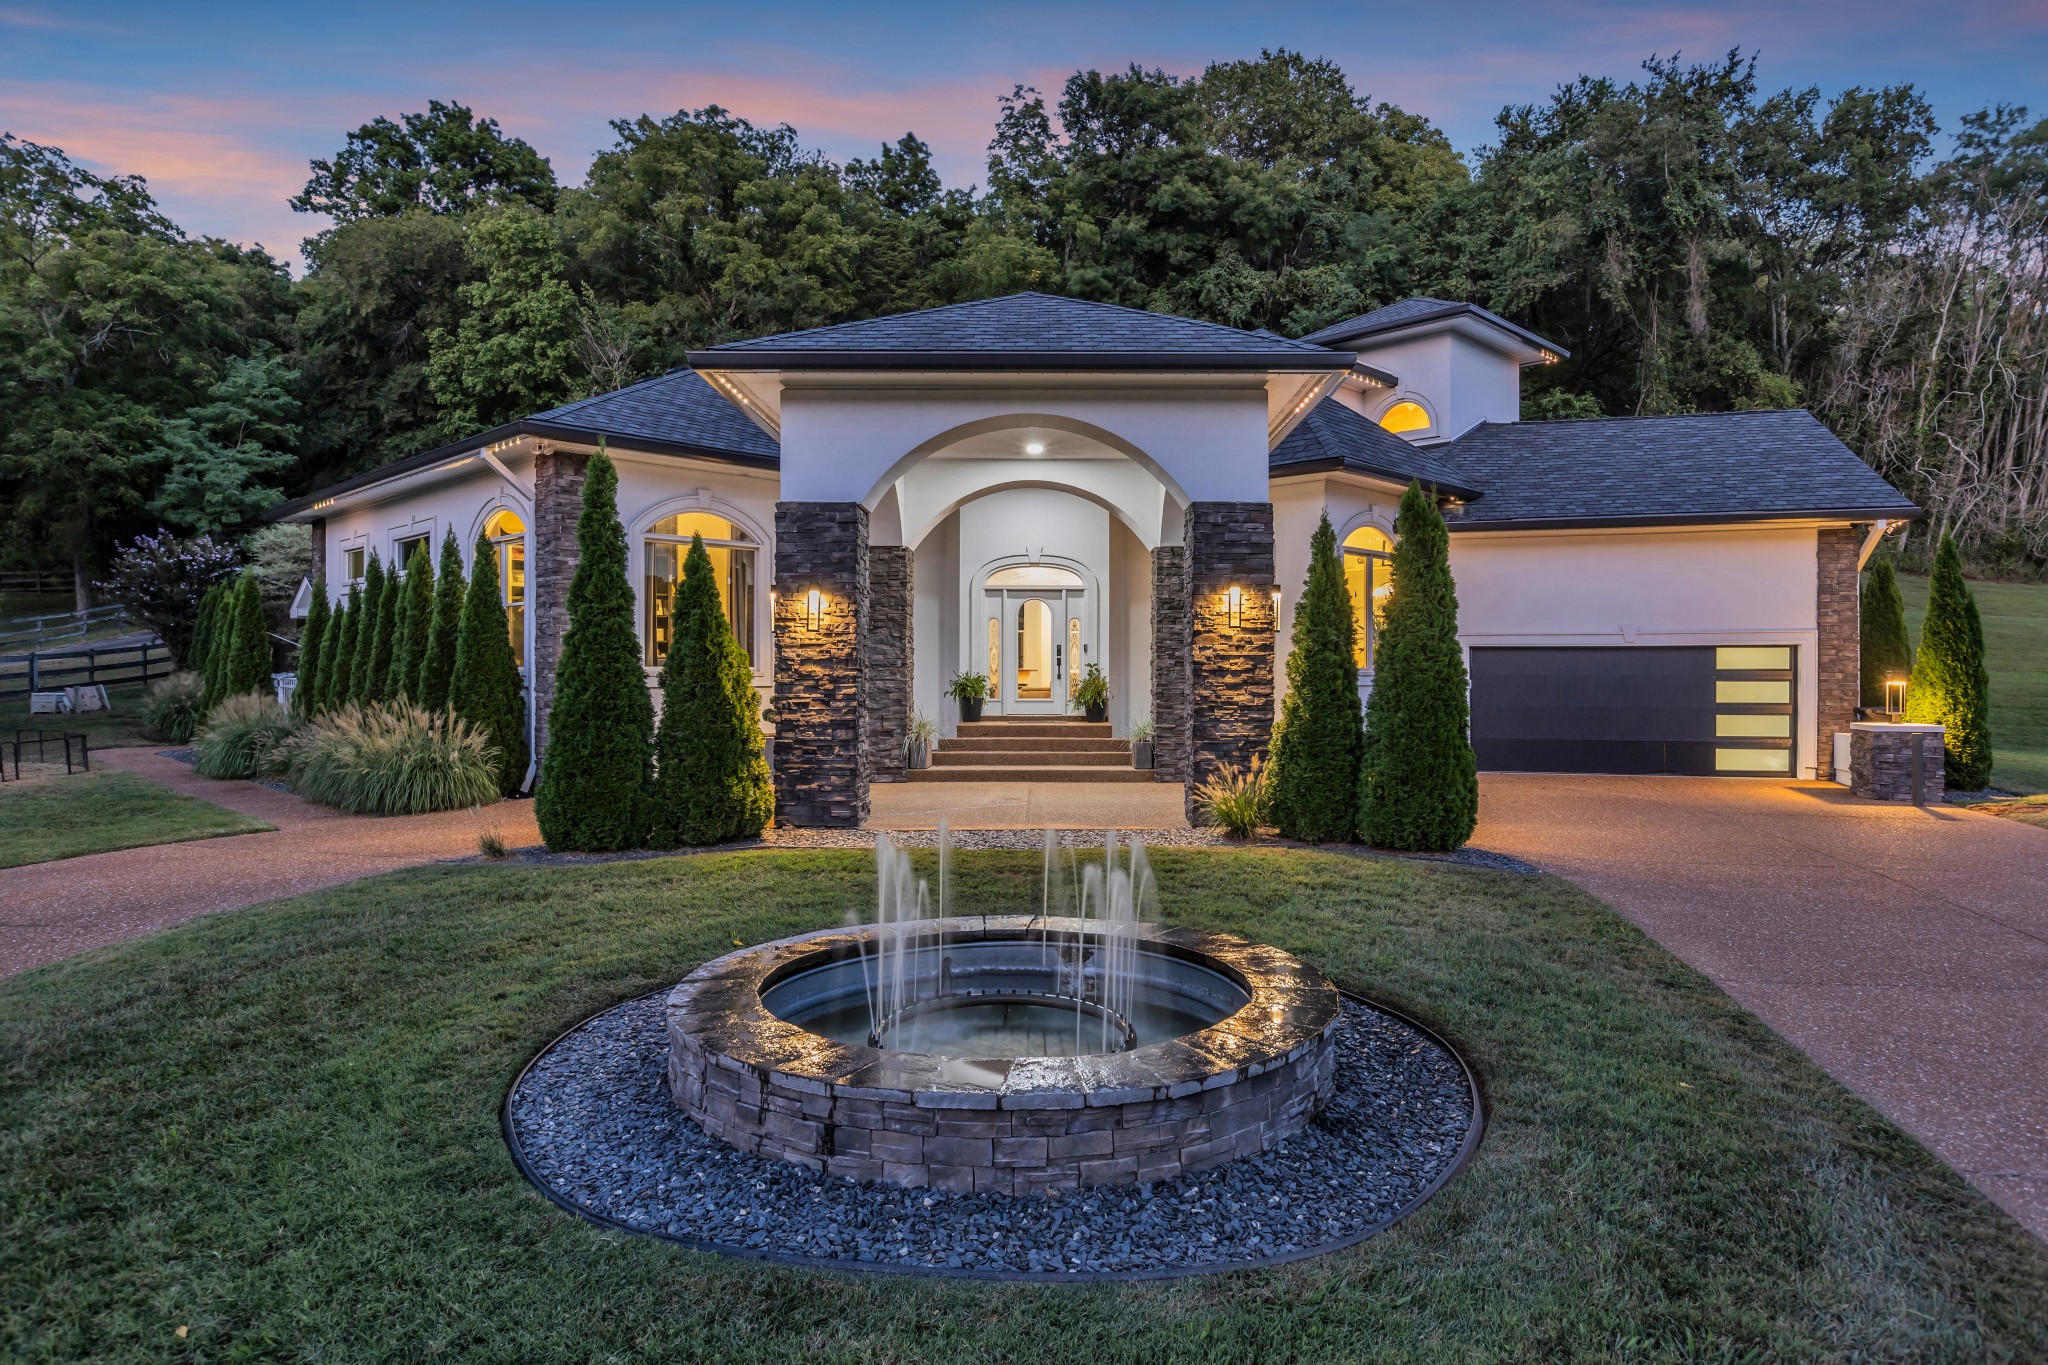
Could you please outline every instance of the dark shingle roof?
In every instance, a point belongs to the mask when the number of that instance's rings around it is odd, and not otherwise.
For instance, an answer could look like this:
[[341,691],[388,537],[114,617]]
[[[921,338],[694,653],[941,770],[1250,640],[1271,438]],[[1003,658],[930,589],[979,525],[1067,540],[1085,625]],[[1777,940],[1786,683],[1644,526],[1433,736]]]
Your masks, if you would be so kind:
[[1678,523],[1785,518],[1822,513],[1911,518],[1919,510],[1808,412],[1788,410],[1686,416],[1482,424],[1433,452],[1484,493],[1455,513],[1453,530],[1498,526]]
[[1270,465],[1275,474],[1339,468],[1404,484],[1413,478],[1453,496],[1472,498],[1478,494],[1467,477],[1434,456],[1428,448],[1419,447],[1395,435],[1332,397],[1315,406],[1271,454]]
[[779,444],[692,370],[678,369],[648,380],[536,414],[527,421],[603,434],[617,440],[649,439],[677,446],[694,447],[709,453],[747,456],[772,461],[779,460]]
[[1128,363],[1180,363],[1211,367],[1237,362],[1311,370],[1342,369],[1352,364],[1351,354],[1279,336],[1108,304],[1035,293],[1023,293],[725,344],[688,355],[698,368],[773,368],[788,365],[967,365],[979,360],[1000,361],[1006,368],[1069,358]]
[[1564,357],[1570,353],[1555,344],[1474,304],[1415,296],[1322,329],[1302,339],[1307,342],[1329,346],[1347,345],[1366,338],[1406,327],[1457,316],[1470,316],[1505,330],[1534,346]]

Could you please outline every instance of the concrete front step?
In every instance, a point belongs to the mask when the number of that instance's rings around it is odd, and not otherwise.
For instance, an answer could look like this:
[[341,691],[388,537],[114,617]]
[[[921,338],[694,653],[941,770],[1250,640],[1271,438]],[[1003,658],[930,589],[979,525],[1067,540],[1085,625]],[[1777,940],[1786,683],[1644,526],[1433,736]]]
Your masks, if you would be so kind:
[[946,744],[932,755],[933,765],[945,767],[996,766],[1077,766],[1100,767],[1130,766],[1128,751],[1110,750],[1070,752],[1035,749],[1015,749],[964,751]]
[[1049,752],[1074,753],[1099,752],[1128,752],[1127,742],[1109,737],[1055,737],[975,734],[940,740],[939,752],[966,752],[1011,751],[1029,748]]
[[1107,738],[1112,734],[1108,722],[1094,723],[1077,720],[1054,719],[1039,720],[1011,720],[997,719],[959,723],[958,732],[962,737],[1007,736],[1027,736],[1039,738]]
[[912,782],[964,782],[987,783],[1011,782],[1060,783],[1152,783],[1157,776],[1154,772],[1123,767],[1061,766],[1003,767],[962,765],[908,770],[907,777]]

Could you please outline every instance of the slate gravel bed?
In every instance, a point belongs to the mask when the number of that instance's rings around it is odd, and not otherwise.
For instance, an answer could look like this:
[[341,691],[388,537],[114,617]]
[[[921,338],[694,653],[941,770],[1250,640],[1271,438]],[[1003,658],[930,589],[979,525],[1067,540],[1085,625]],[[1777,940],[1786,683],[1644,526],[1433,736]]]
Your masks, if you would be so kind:
[[606,1222],[713,1250],[763,1258],[920,1273],[1059,1280],[1200,1273],[1334,1250],[1384,1228],[1422,1202],[1453,1169],[1477,1130],[1471,1086],[1460,1061],[1437,1041],[1396,1017],[1348,1000],[1338,1027],[1338,1089],[1318,1121],[1272,1152],[1164,1183],[1096,1188],[1058,1197],[950,1193],[857,1182],[742,1153],[708,1137],[672,1106],[664,1078],[663,991],[616,1006],[582,1023],[534,1060],[506,1100],[506,1131],[532,1179],[557,1202]]

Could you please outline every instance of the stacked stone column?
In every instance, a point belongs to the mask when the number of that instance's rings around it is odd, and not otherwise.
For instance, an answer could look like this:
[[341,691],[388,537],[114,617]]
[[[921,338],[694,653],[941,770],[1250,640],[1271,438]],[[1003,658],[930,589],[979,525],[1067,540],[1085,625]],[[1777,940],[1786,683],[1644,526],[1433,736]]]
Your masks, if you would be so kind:
[[327,519],[316,517],[309,521],[310,543],[311,576],[316,579],[322,578],[327,572]]
[[[1194,502],[1186,512],[1184,542],[1188,568],[1188,615],[1191,629],[1188,653],[1187,807],[1190,820],[1198,819],[1193,790],[1228,764],[1242,769],[1270,746],[1275,697],[1274,680],[1275,614],[1272,593],[1275,579],[1272,505],[1268,502]],[[1234,611],[1230,590],[1238,590]]]
[[[775,708],[777,716],[773,763],[779,822],[802,827],[855,828],[867,817],[870,768],[868,709],[863,700],[863,639],[868,631],[870,576],[867,510],[856,502],[778,502],[776,511]],[[818,610],[812,611],[811,593],[818,593]]]
[[1160,546],[1152,552],[1152,584],[1154,768],[1156,782],[1183,782],[1187,777],[1189,664],[1191,625],[1188,608],[1188,564],[1185,546]]
[[1818,643],[1815,665],[1818,688],[1815,777],[1832,776],[1834,734],[1847,731],[1855,721],[1861,693],[1859,555],[1861,538],[1856,527],[1822,528],[1818,533],[1816,622]]
[[873,546],[868,550],[869,588],[868,628],[863,653],[862,701],[867,711],[867,742],[871,782],[901,782],[907,778],[907,749],[914,659],[912,621],[913,595],[912,551],[906,546]]
[[532,622],[532,645],[528,661],[528,698],[531,711],[535,770],[546,747],[547,728],[564,638],[569,627],[567,594],[581,557],[577,534],[589,454],[557,450],[542,446],[535,459],[533,521],[528,541],[528,607]]

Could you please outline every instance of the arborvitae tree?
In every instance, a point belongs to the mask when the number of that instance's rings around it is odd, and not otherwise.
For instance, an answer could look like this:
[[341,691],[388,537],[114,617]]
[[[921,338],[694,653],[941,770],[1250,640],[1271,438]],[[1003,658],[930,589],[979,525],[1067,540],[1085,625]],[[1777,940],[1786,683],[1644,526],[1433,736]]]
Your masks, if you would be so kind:
[[510,643],[506,615],[501,601],[495,551],[487,537],[479,536],[475,549],[471,578],[465,595],[448,700],[455,713],[480,728],[499,755],[499,789],[506,796],[516,791],[528,767],[526,712],[520,673]]
[[332,710],[337,704],[337,677],[346,677],[352,662],[344,648],[350,626],[345,602],[331,606],[322,650],[322,659],[316,689],[309,700],[314,714]]
[[1885,683],[1888,678],[1905,677],[1913,665],[1902,601],[1891,559],[1881,556],[1873,561],[1862,585],[1860,604],[1861,678],[1861,705],[1876,708],[1885,705]]
[[300,638],[297,678],[293,693],[293,708],[300,716],[309,716],[318,712],[317,700],[322,653],[330,610],[323,576],[317,574],[310,583],[310,605]]
[[544,839],[550,848],[579,851],[608,851],[639,846],[645,840],[654,718],[634,627],[634,597],[627,575],[627,542],[616,511],[617,474],[602,449],[589,460],[578,527],[579,562],[567,599],[569,619],[548,726],[548,741],[535,794],[535,816]]
[[1475,758],[1470,744],[1467,670],[1457,636],[1457,599],[1449,565],[1447,528],[1433,498],[1412,482],[1401,503],[1392,569],[1393,591],[1377,641],[1374,684],[1367,703],[1360,794],[1360,833],[1365,842],[1382,848],[1449,851],[1466,841],[1476,825],[1478,791]]
[[348,601],[336,612],[334,662],[328,667],[326,681],[320,685],[320,705],[328,711],[337,710],[355,700],[356,645],[363,637],[363,588],[358,582],[348,585]]
[[392,698],[415,698],[417,682],[421,669],[432,619],[435,591],[433,562],[423,540],[414,550],[407,564],[400,599],[400,618],[394,642],[392,668],[387,693]]
[[1943,537],[1930,577],[1927,611],[1907,690],[1906,721],[1945,726],[1945,782],[1951,789],[1973,791],[1988,786],[1994,765],[1989,725],[1988,672],[1985,664],[1981,620],[1974,598],[1963,577],[1961,558],[1953,538]]
[[215,627],[220,601],[231,579],[212,584],[204,593],[195,620],[193,633],[184,667],[191,671],[204,675],[208,650]]
[[699,536],[693,536],[675,606],[674,626],[661,677],[663,699],[649,842],[657,848],[705,844],[757,836],[773,816],[774,798],[758,716],[760,707],[750,664],[725,615],[714,568]]
[[269,692],[272,673],[272,653],[262,601],[258,575],[253,570],[244,572],[236,586],[231,609],[232,630],[228,638],[221,678],[223,697]]
[[1363,742],[1361,705],[1358,692],[1353,611],[1333,528],[1325,514],[1311,541],[1311,557],[1304,590],[1296,609],[1287,668],[1288,689],[1274,737],[1268,783],[1271,817],[1283,836],[1313,842],[1347,841],[1355,837],[1358,824],[1359,769]]
[[369,556],[365,571],[360,608],[351,612],[355,633],[355,647],[346,700],[360,704],[367,704],[375,699],[379,688],[371,681],[377,626],[382,610],[386,576],[374,551]]
[[365,703],[392,701],[390,685],[399,624],[403,614],[404,589],[395,563],[385,574],[383,587],[375,617],[375,635],[366,676],[367,693]]
[[434,714],[447,706],[451,681],[454,671],[463,604],[463,575],[458,543],[451,527],[444,537],[430,623],[415,686],[414,697],[424,709]]
[[203,596],[196,622],[188,666],[201,677],[201,710],[207,710],[219,700],[220,664],[225,651],[217,646],[228,634],[226,627],[234,597],[235,579],[230,578],[214,583]]

